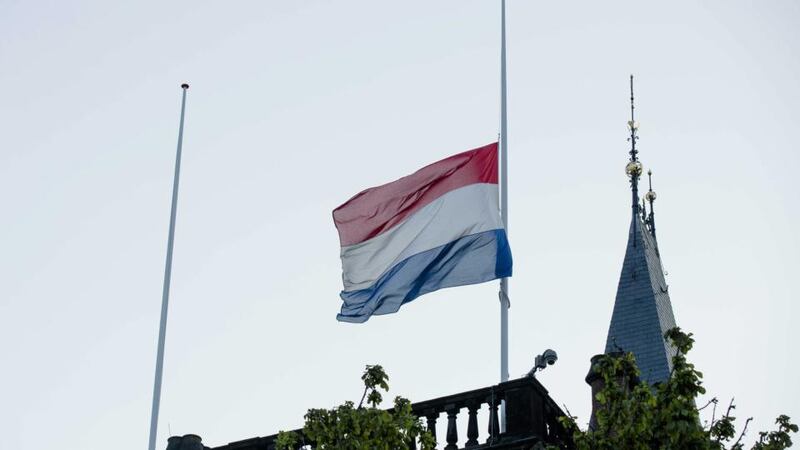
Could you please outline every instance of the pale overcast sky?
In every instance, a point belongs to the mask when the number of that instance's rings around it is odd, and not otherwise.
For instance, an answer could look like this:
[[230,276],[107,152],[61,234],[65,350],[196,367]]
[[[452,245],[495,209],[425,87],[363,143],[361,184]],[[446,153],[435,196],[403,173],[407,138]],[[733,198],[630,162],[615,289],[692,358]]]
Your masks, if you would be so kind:
[[[391,377],[392,392],[418,401],[492,384],[499,379],[497,282],[446,290],[425,296],[395,313],[359,325],[336,323],[342,272],[331,210],[361,189],[396,179],[428,163],[496,140],[499,127],[499,1],[175,1],[0,1],[0,449],[144,449],[147,441],[181,84],[190,82],[158,446],[171,434],[197,433],[211,446],[300,426],[305,410],[357,399],[364,364],[383,363]],[[628,232],[629,186],[623,170],[627,157],[628,75],[635,73],[642,162],[654,172],[659,240],[677,323],[698,338],[691,359],[704,374],[708,393],[725,401],[735,395],[740,417],[755,416],[751,437],[784,412],[800,420],[798,295],[799,243],[797,123],[800,119],[800,6],[795,1],[559,2],[508,0],[510,240],[516,266],[511,285],[510,367],[512,376],[522,376],[545,347],[557,349],[560,360],[538,376],[553,397],[587,421],[591,395],[584,380],[591,356],[603,351]]]

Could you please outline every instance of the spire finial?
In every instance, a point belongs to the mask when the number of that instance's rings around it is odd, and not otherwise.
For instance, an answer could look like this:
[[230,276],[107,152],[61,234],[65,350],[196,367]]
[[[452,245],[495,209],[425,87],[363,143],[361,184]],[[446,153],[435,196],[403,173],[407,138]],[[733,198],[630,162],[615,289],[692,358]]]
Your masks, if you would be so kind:
[[649,203],[650,209],[649,216],[647,220],[652,236],[655,237],[656,235],[655,228],[654,215],[654,211],[653,204],[657,197],[656,192],[653,191],[652,186],[652,170],[648,170],[649,191],[644,195]]
[[648,191],[645,195],[645,197],[649,203],[650,205],[651,212],[652,212],[653,204],[657,197],[656,193],[653,191],[652,186],[652,170],[648,170],[648,175],[649,187]]
[[627,123],[631,134],[627,141],[631,141],[630,159],[625,168],[627,175],[629,176],[632,190],[632,206],[634,217],[639,212],[638,191],[638,180],[642,172],[642,165],[637,156],[638,152],[636,148],[636,142],[638,138],[637,134],[639,125],[635,119],[634,108],[633,75],[630,76],[631,108],[631,120]]

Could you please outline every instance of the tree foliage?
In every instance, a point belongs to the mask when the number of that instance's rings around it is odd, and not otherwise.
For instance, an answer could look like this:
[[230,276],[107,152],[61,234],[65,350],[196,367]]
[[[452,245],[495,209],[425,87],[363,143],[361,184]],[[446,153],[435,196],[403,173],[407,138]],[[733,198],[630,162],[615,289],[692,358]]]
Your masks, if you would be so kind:
[[[384,399],[380,391],[389,392],[388,376],[380,365],[368,365],[361,378],[364,383],[364,391],[358,406],[349,401],[332,409],[310,409],[305,416],[305,424],[302,430],[302,435],[294,432],[280,432],[276,442],[277,450],[294,450],[306,443],[313,443],[316,449],[327,450],[384,450],[407,449],[411,440],[419,440],[421,450],[433,450],[435,445],[434,437],[427,430],[419,418],[413,414],[410,401],[399,396],[394,399],[394,407],[389,410],[377,409]],[[368,405],[364,406],[365,399]]]
[[[742,441],[752,418],[746,419],[740,433],[736,431],[735,405],[733,399],[722,414],[717,417],[718,402],[716,397],[698,409],[696,398],[706,392],[702,382],[703,375],[686,358],[694,343],[692,336],[675,327],[664,335],[676,349],[671,376],[667,381],[653,386],[641,381],[633,354],[605,355],[595,361],[592,370],[604,383],[595,396],[598,406],[595,410],[596,423],[593,430],[582,430],[577,426],[575,417],[561,417],[561,422],[573,439],[567,446],[581,450],[653,450],[657,449],[718,450],[744,450],[745,445]],[[383,393],[389,391],[388,376],[380,365],[367,366],[362,378],[364,389],[358,406],[349,401],[332,409],[310,409],[305,416],[305,425],[301,432],[280,432],[276,444],[277,450],[296,450],[310,443],[320,450],[388,450],[407,449],[411,440],[418,440],[422,450],[433,450],[436,441],[412,410],[410,401],[396,396],[393,409],[382,410]],[[777,418],[775,431],[759,433],[750,450],[782,450],[792,446],[791,434],[798,432],[798,426],[792,423],[788,416],[782,415]],[[710,420],[702,421],[701,416],[710,414]]]
[[[678,351],[673,359],[672,376],[665,382],[652,386],[639,380],[639,372],[632,353],[620,355],[604,355],[597,360],[592,369],[603,381],[603,387],[595,396],[599,406],[595,411],[596,425],[594,430],[583,431],[577,426],[575,417],[561,417],[562,423],[572,435],[577,449],[582,450],[631,449],[636,450],[671,449],[723,450],[744,450],[742,441],[752,417],[746,421],[740,433],[736,432],[733,399],[724,414],[716,418],[717,399],[713,400],[698,410],[695,399],[706,392],[702,384],[702,375],[686,358],[694,343],[691,333],[687,334],[675,327],[664,335]],[[784,414],[776,419],[777,431],[759,433],[759,440],[752,445],[751,450],[778,450],[787,448],[793,445],[789,434],[798,432],[798,427]],[[713,404],[710,422],[701,423],[701,411]]]

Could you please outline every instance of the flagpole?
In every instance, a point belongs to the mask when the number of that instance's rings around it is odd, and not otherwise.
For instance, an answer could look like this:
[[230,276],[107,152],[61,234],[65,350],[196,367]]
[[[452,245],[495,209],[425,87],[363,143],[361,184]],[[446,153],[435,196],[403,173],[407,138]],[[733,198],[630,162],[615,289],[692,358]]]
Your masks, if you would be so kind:
[[[506,21],[505,0],[501,0],[501,96],[500,143],[499,147],[500,155],[500,202],[501,218],[508,235],[508,205],[507,138],[507,91],[506,68]],[[509,307],[508,286],[508,278],[502,278],[500,282],[500,374],[501,382],[507,381],[509,377],[508,362],[508,311]],[[505,404],[501,411],[501,430],[505,430]]]
[[165,339],[172,261],[177,203],[184,123],[186,96],[189,85],[185,83],[181,85],[182,91],[182,100],[176,157],[171,209],[166,258],[159,332],[155,375],[148,450],[155,450],[162,381]]

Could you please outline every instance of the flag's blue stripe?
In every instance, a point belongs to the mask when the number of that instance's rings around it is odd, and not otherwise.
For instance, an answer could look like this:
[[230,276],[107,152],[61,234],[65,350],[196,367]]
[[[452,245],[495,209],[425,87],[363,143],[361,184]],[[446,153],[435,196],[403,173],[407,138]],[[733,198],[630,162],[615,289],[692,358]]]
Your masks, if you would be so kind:
[[462,285],[481,283],[489,280],[511,276],[512,270],[512,257],[504,229],[496,229],[463,237],[442,246],[431,249],[412,256],[397,264],[380,277],[370,288],[356,291],[342,292],[340,296],[344,303],[336,320],[359,323],[368,320],[371,315],[389,314],[398,311],[400,306],[424,294],[444,288]]

